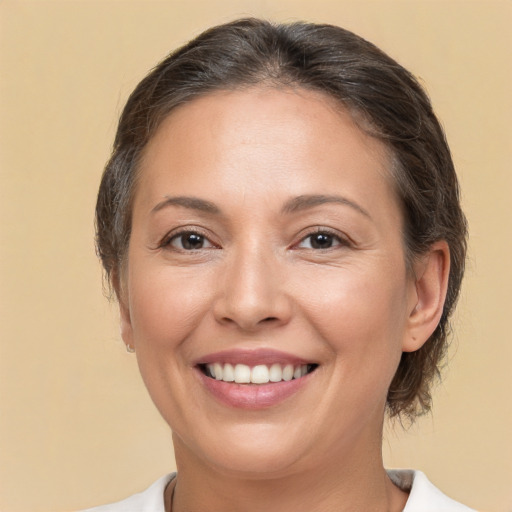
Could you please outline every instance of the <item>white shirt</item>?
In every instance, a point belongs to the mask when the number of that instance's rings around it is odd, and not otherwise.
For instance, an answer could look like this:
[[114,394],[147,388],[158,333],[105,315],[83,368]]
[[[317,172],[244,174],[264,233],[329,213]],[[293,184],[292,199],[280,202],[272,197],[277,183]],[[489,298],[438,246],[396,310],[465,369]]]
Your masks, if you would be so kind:
[[[475,512],[475,511],[449,498],[434,486],[421,471],[407,470],[388,470],[388,475],[395,484],[403,490],[409,492],[409,497],[403,512]],[[161,478],[144,491],[119,502],[88,509],[82,512],[165,512],[164,503],[164,491],[168,483],[175,477],[175,472]]]

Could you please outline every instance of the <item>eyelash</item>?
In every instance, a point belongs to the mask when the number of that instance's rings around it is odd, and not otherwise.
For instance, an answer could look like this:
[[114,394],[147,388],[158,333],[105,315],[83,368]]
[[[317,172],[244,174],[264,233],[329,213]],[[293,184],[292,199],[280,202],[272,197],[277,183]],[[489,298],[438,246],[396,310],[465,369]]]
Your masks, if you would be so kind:
[[308,239],[310,239],[315,236],[322,235],[332,238],[333,243],[336,242],[335,246],[324,248],[319,248],[309,247],[304,249],[318,251],[325,251],[331,249],[335,249],[338,247],[346,247],[351,245],[350,241],[345,237],[341,236],[338,232],[327,228],[322,227],[318,227],[313,231],[307,233],[298,243],[294,245],[294,248],[302,248],[299,246]]
[[[202,232],[196,229],[186,228],[170,234],[165,237],[159,245],[158,248],[166,248],[172,250],[183,252],[193,252],[213,248],[219,248],[219,246],[210,241],[208,237]],[[323,235],[331,238],[333,243],[337,244],[326,248],[302,247],[304,249],[316,251],[325,251],[330,249],[334,249],[338,247],[346,247],[351,245],[350,241],[336,232],[327,228],[319,228],[309,232],[302,237],[298,243],[294,244],[291,248],[295,250],[300,249],[300,247],[306,240],[319,235]],[[201,247],[197,249],[187,249],[182,247],[180,248],[172,246],[173,241],[177,240],[187,235],[195,235],[200,238],[203,243],[207,242],[211,247]]]
[[[173,250],[184,252],[193,252],[195,249],[189,249],[174,247],[172,245],[173,241],[177,240],[187,235],[195,235],[203,240],[203,243],[206,242],[214,248],[218,248],[204,233],[197,229],[189,228],[185,228],[187,229],[182,229],[176,232],[173,232],[167,235],[166,236],[159,245],[159,248],[167,248]],[[202,247],[196,250],[206,249]],[[210,247],[205,248],[209,249]]]

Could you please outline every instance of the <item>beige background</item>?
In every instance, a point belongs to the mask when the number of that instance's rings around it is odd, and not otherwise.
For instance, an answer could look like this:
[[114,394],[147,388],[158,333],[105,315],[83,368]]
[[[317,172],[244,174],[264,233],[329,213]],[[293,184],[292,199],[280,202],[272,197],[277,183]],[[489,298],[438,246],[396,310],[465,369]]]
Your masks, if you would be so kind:
[[101,170],[109,152],[118,115],[129,91],[164,54],[210,25],[242,15],[257,15],[283,20],[305,19],[340,24],[372,40],[419,76],[427,88],[446,129],[460,175],[471,232],[469,268],[457,319],[448,373],[436,392],[434,416],[425,418],[405,434],[398,426],[387,432],[384,447],[388,466],[421,468],[447,493],[485,511],[512,511],[512,339],[510,328],[512,308],[511,121],[512,117],[512,1],[447,1],[239,0],[131,1],[0,1],[0,511],[62,511],[122,498],[174,468],[170,434],[145,394],[133,357],[125,352],[118,333],[116,309],[101,294],[101,272],[93,250],[93,207]]

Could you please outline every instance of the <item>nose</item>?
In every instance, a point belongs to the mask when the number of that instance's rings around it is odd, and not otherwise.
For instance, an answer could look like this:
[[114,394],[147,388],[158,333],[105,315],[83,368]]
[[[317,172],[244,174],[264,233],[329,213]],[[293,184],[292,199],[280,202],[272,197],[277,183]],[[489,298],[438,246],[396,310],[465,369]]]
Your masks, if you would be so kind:
[[283,272],[282,265],[270,250],[266,251],[256,248],[236,251],[226,263],[223,275],[219,279],[217,298],[213,306],[213,312],[217,321],[223,324],[235,326],[241,330],[248,332],[255,331],[265,327],[284,325],[289,322],[292,314],[292,301],[290,295],[285,292],[285,272]]

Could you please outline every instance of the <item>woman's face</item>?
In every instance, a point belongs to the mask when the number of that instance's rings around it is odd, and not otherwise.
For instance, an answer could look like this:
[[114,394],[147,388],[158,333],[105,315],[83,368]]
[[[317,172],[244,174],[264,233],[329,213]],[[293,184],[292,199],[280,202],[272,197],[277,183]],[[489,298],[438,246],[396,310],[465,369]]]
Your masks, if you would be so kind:
[[383,145],[363,132],[326,96],[310,91],[259,87],[243,91],[213,93],[178,108],[167,118],[147,147],[134,201],[133,223],[121,303],[123,339],[135,347],[142,376],[156,405],[173,430],[178,462],[186,458],[215,468],[255,475],[286,472],[367,456],[369,446],[379,447],[387,391],[409,334],[408,317],[416,302],[415,285],[406,271],[402,241],[402,217],[391,183],[389,157]]

